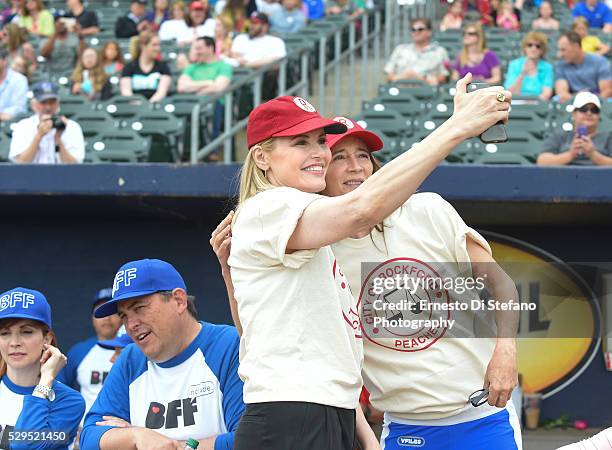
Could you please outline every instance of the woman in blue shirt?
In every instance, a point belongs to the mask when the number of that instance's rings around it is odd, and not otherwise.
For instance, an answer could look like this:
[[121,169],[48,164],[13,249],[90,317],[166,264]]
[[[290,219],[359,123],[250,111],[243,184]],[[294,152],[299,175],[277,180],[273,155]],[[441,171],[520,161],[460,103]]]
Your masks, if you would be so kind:
[[548,44],[547,36],[539,32],[529,32],[524,37],[522,41],[522,51],[525,56],[511,61],[508,68],[504,86],[515,95],[538,97],[543,100],[548,100],[552,97],[554,78],[552,64],[544,60],[543,57],[547,52]]
[[66,357],[58,350],[55,336],[51,330],[51,311],[44,295],[37,291],[19,287],[0,295],[0,413],[0,449],[27,450],[67,449],[75,437],[79,423],[84,413],[85,405],[83,398],[79,393],[55,380],[58,373],[66,363]]

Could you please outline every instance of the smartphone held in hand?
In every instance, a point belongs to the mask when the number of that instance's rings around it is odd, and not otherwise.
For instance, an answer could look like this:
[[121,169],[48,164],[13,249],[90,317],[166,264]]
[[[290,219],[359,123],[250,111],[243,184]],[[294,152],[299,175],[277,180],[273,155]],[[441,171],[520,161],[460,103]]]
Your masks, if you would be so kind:
[[[505,125],[500,121],[486,130],[479,136],[481,141],[484,143],[500,143],[507,142],[508,138]],[[477,90],[489,87],[491,86],[487,83],[483,82],[472,82],[467,85],[467,93],[473,92]]]

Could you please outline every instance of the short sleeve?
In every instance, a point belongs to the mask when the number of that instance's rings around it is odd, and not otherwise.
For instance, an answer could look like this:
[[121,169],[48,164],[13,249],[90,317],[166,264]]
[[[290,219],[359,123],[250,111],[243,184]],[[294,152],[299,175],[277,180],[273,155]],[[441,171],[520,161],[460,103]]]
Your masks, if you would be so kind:
[[556,154],[560,153],[561,149],[562,139],[563,135],[559,133],[553,133],[548,136],[544,141],[541,147],[540,153],[552,153]]
[[297,269],[314,257],[319,249],[305,250],[296,251],[290,254],[286,253],[287,244],[293,233],[305,209],[314,201],[324,197],[317,194],[306,193],[293,188],[281,187],[262,192],[247,201],[238,211],[237,218],[233,229],[232,248],[229,262],[230,266],[239,265],[246,261],[270,267],[282,265],[286,267]]
[[231,80],[233,77],[233,67],[226,63],[222,63],[219,72],[218,76],[221,76],[226,77]]
[[396,47],[391,54],[389,61],[385,64],[384,68],[384,72],[389,75],[390,74],[395,74],[396,72],[396,61],[399,56],[400,51],[400,47]]
[[161,75],[166,75],[171,76],[171,72],[167,63],[163,62],[164,61],[159,61],[157,64],[157,69]]
[[194,71],[195,67],[193,64],[189,64],[184,70],[182,74],[192,79],[194,78]]
[[564,67],[560,60],[556,65],[555,68],[555,81],[566,80],[567,78]]
[[133,63],[129,63],[123,68],[121,76],[124,77],[132,77],[134,73],[134,70],[135,66]]
[[490,50],[486,53],[485,57],[487,66],[492,69],[493,68],[498,67],[500,64],[499,60],[495,52]]
[[553,68],[552,64],[548,63],[549,62],[542,61],[541,64],[543,64],[542,77],[541,84],[542,82],[543,87],[547,87],[552,89],[554,86],[554,77]]
[[602,57],[598,57],[597,81],[609,80],[612,79],[612,73],[610,68],[610,64],[608,60]]
[[606,10],[603,16],[603,20],[604,24],[611,24],[612,22],[612,11],[606,4]]
[[521,67],[521,59],[516,59],[511,61],[508,67],[505,79],[504,88],[508,89],[514,84],[520,73]]
[[26,150],[33,140],[33,133],[36,129],[32,130],[30,129],[28,120],[24,119],[16,124],[14,127],[10,143],[9,160],[13,162],[17,162],[16,158]]

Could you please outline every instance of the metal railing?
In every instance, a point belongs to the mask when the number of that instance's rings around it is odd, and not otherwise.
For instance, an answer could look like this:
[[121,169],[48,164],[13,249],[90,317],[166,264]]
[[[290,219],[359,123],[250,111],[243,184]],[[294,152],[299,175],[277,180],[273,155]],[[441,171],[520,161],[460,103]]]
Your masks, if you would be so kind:
[[[378,84],[382,81],[383,71],[382,62],[387,60],[393,48],[407,39],[410,19],[416,17],[434,18],[434,7],[430,0],[385,0],[385,6],[367,10],[358,16],[315,21],[298,34],[301,44],[293,37],[288,49],[288,55],[282,59],[252,71],[236,80],[224,92],[205,98],[204,104],[224,100],[224,127],[219,135],[200,148],[200,127],[202,104],[195,105],[191,115],[191,134],[190,163],[197,163],[222,145],[224,152],[224,163],[230,163],[233,159],[232,148],[235,136],[246,128],[247,118],[234,119],[235,101],[239,92],[246,86],[252,85],[253,108],[261,103],[264,74],[272,70],[278,70],[277,87],[278,95],[299,95],[307,98],[311,95],[310,88],[316,80],[317,92],[313,99],[322,116],[352,115],[360,108],[362,101],[375,95]],[[299,77],[288,87],[288,65],[299,61]],[[370,76],[373,68],[376,75]],[[316,63],[317,71],[313,70]]]

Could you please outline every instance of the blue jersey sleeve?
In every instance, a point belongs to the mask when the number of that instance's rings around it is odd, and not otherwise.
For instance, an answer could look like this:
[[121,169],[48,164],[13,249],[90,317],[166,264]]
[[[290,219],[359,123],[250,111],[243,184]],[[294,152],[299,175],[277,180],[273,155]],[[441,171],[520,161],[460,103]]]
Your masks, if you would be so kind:
[[[13,430],[17,432],[56,432],[59,439],[47,439],[36,441],[11,441],[11,450],[34,450],[63,449],[67,447],[68,443],[73,441],[77,433],[78,426],[85,411],[85,402],[79,393],[56,381],[53,385],[55,393],[55,398],[53,402],[46,399],[30,395],[24,396],[23,408]],[[62,433],[65,439],[61,439]]]
[[[82,450],[98,450],[101,437],[105,432],[114,427],[108,426],[99,426],[95,423],[103,420],[102,416],[106,415],[118,417],[130,422],[129,388],[131,381],[146,369],[146,362],[143,356],[135,354],[136,346],[130,345],[124,349],[112,368],[95,402],[86,416],[80,438],[80,446]],[[139,373],[138,365],[142,366]]]
[[215,450],[233,450],[234,433],[245,408],[243,400],[243,384],[238,375],[239,357],[239,337],[235,327],[205,323],[204,326],[208,328],[210,344],[202,349],[205,353],[207,363],[218,378],[223,396],[222,406],[225,424],[228,432],[217,436],[215,443]]
[[97,343],[97,337],[93,337],[76,344],[67,352],[67,364],[57,376],[57,380],[66,385],[78,390],[80,390],[77,380],[77,371],[80,364],[89,352]]

